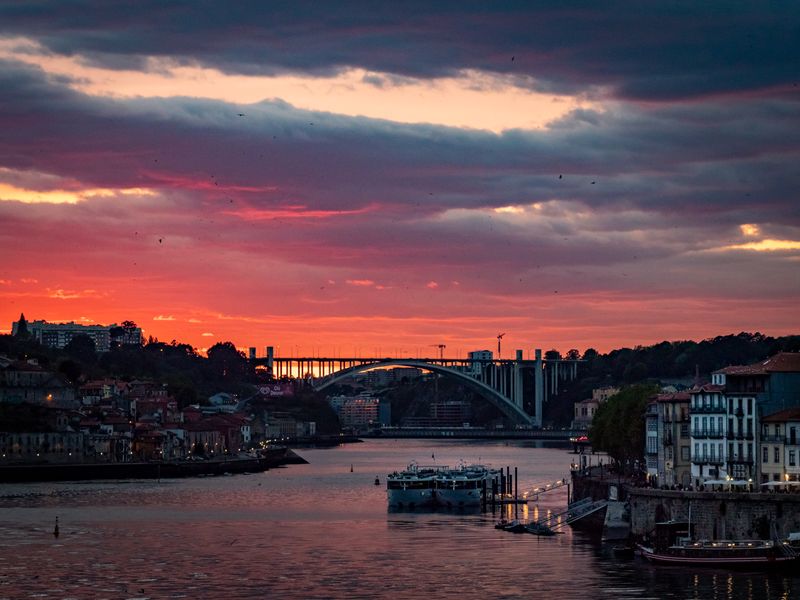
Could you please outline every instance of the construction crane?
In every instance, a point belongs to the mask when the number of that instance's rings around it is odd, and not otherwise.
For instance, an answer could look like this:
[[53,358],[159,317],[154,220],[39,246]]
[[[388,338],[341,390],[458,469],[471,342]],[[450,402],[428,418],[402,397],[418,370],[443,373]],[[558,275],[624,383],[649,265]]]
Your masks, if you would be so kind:
[[443,351],[446,347],[446,345],[444,344],[433,344],[430,346],[435,347],[439,348],[439,359],[442,360],[443,358]]
[[498,341],[497,349],[498,359],[502,358],[501,357],[501,340],[506,334],[507,333],[502,333],[497,335],[497,343]]

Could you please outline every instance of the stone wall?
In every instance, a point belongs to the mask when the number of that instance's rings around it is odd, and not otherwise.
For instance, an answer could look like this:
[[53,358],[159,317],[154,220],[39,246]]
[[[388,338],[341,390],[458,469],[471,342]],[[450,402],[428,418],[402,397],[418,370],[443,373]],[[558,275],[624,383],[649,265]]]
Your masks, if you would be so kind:
[[[668,520],[689,521],[689,504],[695,539],[770,539],[776,532],[779,537],[786,537],[791,532],[800,532],[800,494],[768,493],[670,491],[628,487],[627,492],[631,515],[631,533],[635,538],[649,534],[654,528],[655,523]],[[773,523],[776,530],[773,534]]]

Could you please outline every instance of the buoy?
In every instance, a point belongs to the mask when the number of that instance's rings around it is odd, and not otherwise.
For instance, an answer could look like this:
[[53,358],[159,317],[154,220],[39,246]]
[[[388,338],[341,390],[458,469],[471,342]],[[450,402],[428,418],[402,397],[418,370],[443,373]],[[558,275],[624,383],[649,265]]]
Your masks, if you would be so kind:
[[59,537],[59,530],[58,517],[56,516],[54,529],[53,532],[54,537],[57,538]]
[[352,474],[353,470],[353,464],[351,464],[350,471]]
[[380,481],[378,476],[376,476],[374,483],[375,486],[379,486],[380,485]]

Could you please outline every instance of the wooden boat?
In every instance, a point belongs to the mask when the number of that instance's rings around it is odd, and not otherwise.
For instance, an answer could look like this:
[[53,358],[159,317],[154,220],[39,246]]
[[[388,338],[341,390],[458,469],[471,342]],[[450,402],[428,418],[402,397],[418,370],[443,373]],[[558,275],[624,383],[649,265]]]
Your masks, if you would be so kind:
[[495,529],[500,529],[504,531],[515,533],[527,533],[527,524],[515,519],[510,521],[502,520],[495,525]]
[[529,533],[540,536],[545,536],[547,537],[556,535],[556,532],[545,524],[537,522],[532,522],[527,525],[526,530]]
[[709,540],[695,541],[686,540],[659,550],[639,543],[638,548],[642,556],[653,563],[664,564],[721,567],[736,567],[769,568],[799,563],[799,556],[786,542],[767,540],[742,540],[738,541],[722,540],[713,541]]

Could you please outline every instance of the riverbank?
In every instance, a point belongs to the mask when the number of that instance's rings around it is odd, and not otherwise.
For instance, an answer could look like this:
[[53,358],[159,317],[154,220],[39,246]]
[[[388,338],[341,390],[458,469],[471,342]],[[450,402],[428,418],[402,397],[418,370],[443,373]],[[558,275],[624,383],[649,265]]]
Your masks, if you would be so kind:
[[190,461],[72,464],[54,464],[12,465],[0,466],[0,483],[44,482],[49,481],[75,481],[117,479],[143,479],[180,478],[200,476],[259,472],[288,464],[305,464],[305,460],[286,447],[264,449],[259,457],[236,458]]

